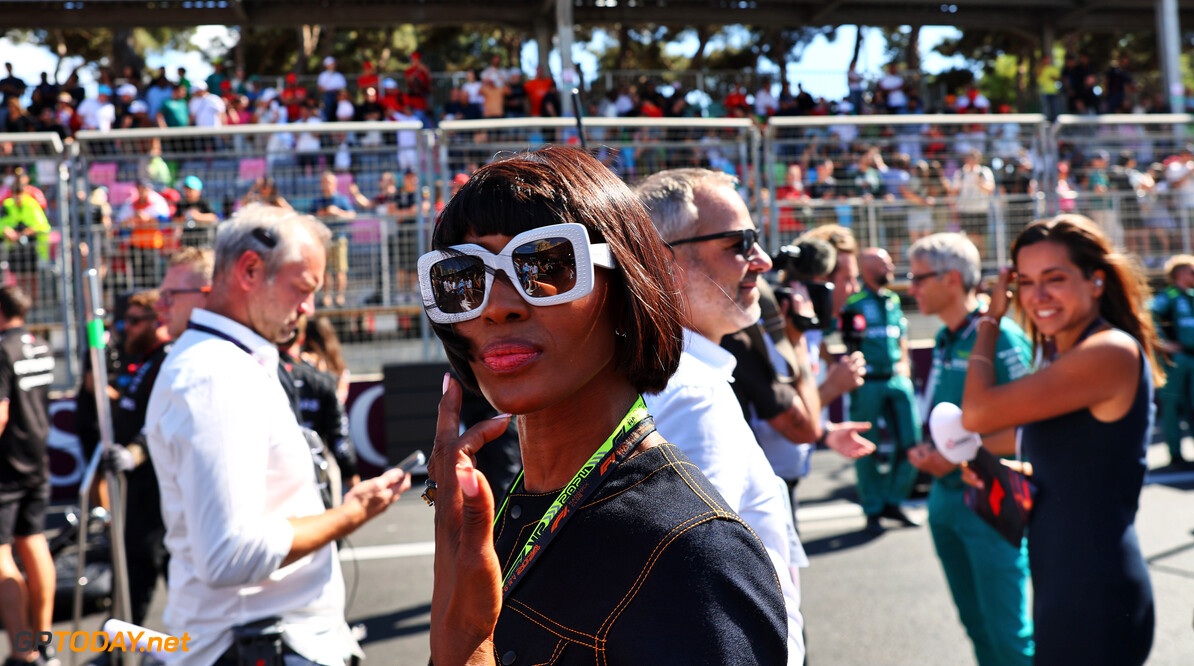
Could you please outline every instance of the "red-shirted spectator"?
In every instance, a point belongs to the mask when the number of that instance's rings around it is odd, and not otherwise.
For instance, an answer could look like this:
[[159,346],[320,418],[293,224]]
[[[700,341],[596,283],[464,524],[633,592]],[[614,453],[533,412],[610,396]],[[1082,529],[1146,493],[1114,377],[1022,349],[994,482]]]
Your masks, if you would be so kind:
[[287,73],[285,81],[285,85],[279,97],[280,101],[286,108],[288,118],[293,119],[299,118],[301,114],[301,109],[305,104],[307,93],[305,89],[297,84],[297,76],[293,73]]
[[405,106],[404,102],[403,95],[398,89],[397,81],[391,78],[387,78],[382,81],[382,87],[380,103],[385,111],[383,115],[387,118],[391,117],[396,111]]
[[552,84],[552,79],[546,75],[544,68],[541,65],[537,70],[537,74],[535,78],[528,81],[523,85],[529,102],[531,116],[540,116],[542,101],[550,89]]
[[640,108],[640,113],[642,117],[653,118],[663,118],[663,111],[651,98],[647,98],[642,101]]
[[797,204],[809,201],[811,196],[805,191],[803,179],[803,170],[799,164],[790,164],[786,170],[785,184],[776,189],[775,197],[778,205],[779,231],[803,231],[805,224],[798,218]]
[[363,64],[363,73],[357,77],[357,87],[360,92],[371,87],[376,88],[379,84],[379,78],[374,69],[372,61],[366,60]]
[[422,60],[420,52],[412,52],[411,57],[411,65],[404,70],[404,74],[407,91],[407,100],[412,110],[418,115],[422,115],[428,109],[428,100],[431,90],[432,82],[430,70]]
[[748,106],[744,90],[740,83],[735,83],[731,87],[725,98],[723,103],[727,111],[727,115],[746,115]]

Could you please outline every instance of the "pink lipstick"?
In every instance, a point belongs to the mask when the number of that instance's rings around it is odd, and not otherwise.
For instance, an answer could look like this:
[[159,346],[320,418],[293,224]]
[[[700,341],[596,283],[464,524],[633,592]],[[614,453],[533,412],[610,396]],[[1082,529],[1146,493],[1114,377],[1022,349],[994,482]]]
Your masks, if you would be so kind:
[[502,340],[488,344],[481,350],[480,359],[489,370],[498,374],[512,373],[524,368],[538,358],[542,353],[540,349],[528,342],[512,340]]

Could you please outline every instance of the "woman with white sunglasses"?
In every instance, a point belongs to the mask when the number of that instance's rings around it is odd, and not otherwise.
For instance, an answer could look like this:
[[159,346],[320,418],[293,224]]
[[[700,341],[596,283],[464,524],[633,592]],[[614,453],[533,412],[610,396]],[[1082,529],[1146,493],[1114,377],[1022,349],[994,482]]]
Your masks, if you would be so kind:
[[[761,544],[684,455],[655,432],[640,395],[664,389],[681,355],[681,322],[666,249],[641,204],[627,186],[586,153],[566,147],[553,147],[486,165],[451,199],[437,225],[430,252],[419,260],[418,273],[427,313],[460,381],[446,377],[426,496],[436,511],[436,549],[431,628],[432,659],[435,664],[555,664],[680,663],[769,664],[786,662],[786,616],[778,580]],[[497,511],[488,482],[473,465],[472,454],[505,429],[511,417],[517,421],[525,470]],[[459,433],[458,412],[463,389],[479,390],[503,415]]]

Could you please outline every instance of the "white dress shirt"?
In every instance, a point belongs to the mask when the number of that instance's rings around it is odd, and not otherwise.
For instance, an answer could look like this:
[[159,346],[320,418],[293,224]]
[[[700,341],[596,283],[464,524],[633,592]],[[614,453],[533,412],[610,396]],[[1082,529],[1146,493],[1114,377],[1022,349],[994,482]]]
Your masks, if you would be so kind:
[[190,634],[189,651],[170,654],[170,663],[208,666],[232,645],[232,627],[273,616],[282,616],[286,643],[302,656],[322,664],[341,664],[356,647],[344,619],[344,584],[334,544],[330,544],[282,568],[295,536],[289,518],[320,514],[324,509],[315,484],[312,457],[277,377],[278,353],[273,345],[249,329],[225,317],[197,308],[190,321],[218,330],[253,351],[251,355],[229,340],[198,330],[188,330],[181,335],[162,366],[148,403],[146,433],[161,492],[162,515],[167,529],[165,544],[170,554],[168,596],[163,622],[172,635]]
[[789,664],[802,664],[804,660],[798,567],[808,565],[795,532],[789,504],[783,500],[786,486],[773,472],[744,417],[730,384],[736,361],[731,353],[691,330],[685,329],[683,354],[677,371],[661,394],[643,396],[661,436],[682,450],[701,470],[741,518],[759,537],[776,569],[787,611]]

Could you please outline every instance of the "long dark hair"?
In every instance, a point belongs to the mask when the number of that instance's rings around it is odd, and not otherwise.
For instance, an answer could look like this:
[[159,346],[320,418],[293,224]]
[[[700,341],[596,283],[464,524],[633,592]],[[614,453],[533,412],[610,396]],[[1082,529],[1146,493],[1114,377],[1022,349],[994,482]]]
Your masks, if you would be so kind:
[[342,354],[341,346],[333,324],[329,318],[324,316],[310,318],[306,324],[304,347],[318,355],[324,362],[331,373],[337,377],[342,375],[347,366]]
[[[1130,258],[1113,250],[1107,238],[1098,225],[1085,216],[1074,214],[1064,214],[1034,221],[1021,232],[1010,249],[1014,265],[1021,249],[1047,240],[1065,246],[1070,259],[1088,280],[1097,269],[1105,272],[1105,284],[1103,293],[1099,300],[1099,314],[1114,327],[1121,329],[1133,336],[1142,346],[1156,382],[1161,384],[1166,374],[1156,361],[1155,352],[1159,347],[1159,340],[1151,317],[1144,305],[1150,291],[1144,274]],[[1045,339],[1020,307],[1021,321],[1039,350]]]
[[[682,328],[678,294],[670,276],[669,255],[644,206],[627,185],[586,152],[566,146],[553,146],[495,161],[477,170],[449,202],[438,220],[431,247],[442,250],[459,243],[470,231],[480,236],[495,234],[511,236],[542,226],[574,222],[586,226],[591,243],[607,242],[618,265],[609,282],[623,310],[612,317],[620,334],[616,340],[616,363],[639,392],[654,393],[663,390],[676,370],[682,350]],[[450,362],[465,387],[478,392],[476,379],[468,363],[471,356],[468,341],[456,334],[450,325],[431,325],[443,343]]]

